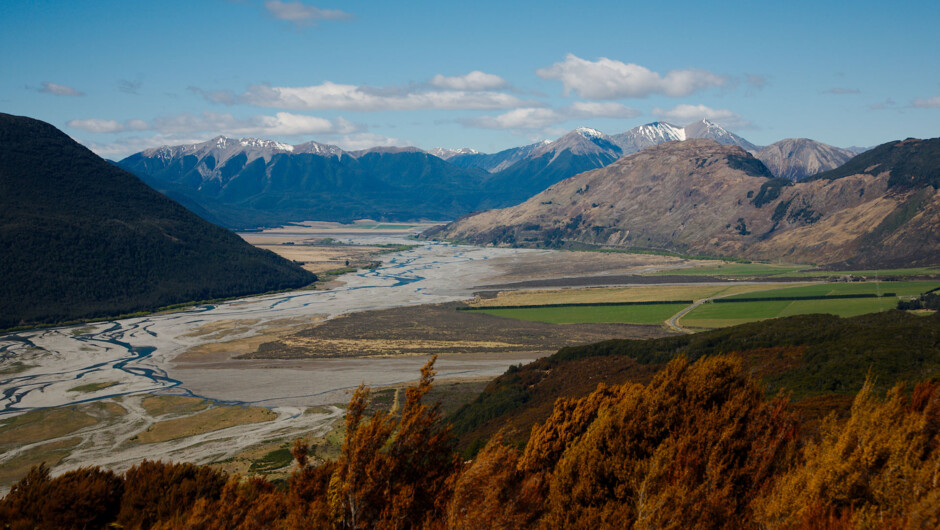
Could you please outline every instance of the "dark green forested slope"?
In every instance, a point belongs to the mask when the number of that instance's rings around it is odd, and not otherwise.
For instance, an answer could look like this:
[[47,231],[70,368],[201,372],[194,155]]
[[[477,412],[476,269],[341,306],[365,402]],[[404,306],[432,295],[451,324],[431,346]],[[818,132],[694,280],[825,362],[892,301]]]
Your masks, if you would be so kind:
[[289,261],[251,246],[232,233],[206,221],[142,183],[137,177],[103,160],[49,124],[29,118],[0,114],[0,313],[0,329],[26,324],[47,323],[114,315],[188,301],[233,296],[303,286],[315,280],[315,276]]
[[940,313],[922,317],[897,310],[848,318],[841,318],[831,315],[805,315],[769,320],[693,334],[646,340],[611,340],[589,345],[563,348],[553,355],[509,371],[492,382],[476,400],[458,411],[451,419],[456,431],[466,445],[486,438],[505,426],[515,429],[514,438],[524,442],[532,423],[544,421],[558,397],[580,397],[594,390],[598,383],[621,384],[626,381],[646,382],[667,363],[679,354],[695,359],[708,355],[739,353],[770,395],[782,390],[789,393],[794,401],[803,402],[823,415],[834,405],[847,405],[869,375],[873,377],[876,389],[886,390],[899,381],[915,382],[940,376]]

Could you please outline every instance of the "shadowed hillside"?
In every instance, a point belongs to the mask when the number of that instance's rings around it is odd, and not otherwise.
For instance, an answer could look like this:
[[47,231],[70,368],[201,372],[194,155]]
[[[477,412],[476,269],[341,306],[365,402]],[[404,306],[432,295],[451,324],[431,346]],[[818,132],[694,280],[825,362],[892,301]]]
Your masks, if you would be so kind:
[[49,124],[28,118],[2,114],[0,118],[0,256],[0,328],[116,315],[190,301],[242,295],[303,286],[317,278],[290,261],[251,246],[231,232],[205,221],[141,182],[137,177],[104,161]]

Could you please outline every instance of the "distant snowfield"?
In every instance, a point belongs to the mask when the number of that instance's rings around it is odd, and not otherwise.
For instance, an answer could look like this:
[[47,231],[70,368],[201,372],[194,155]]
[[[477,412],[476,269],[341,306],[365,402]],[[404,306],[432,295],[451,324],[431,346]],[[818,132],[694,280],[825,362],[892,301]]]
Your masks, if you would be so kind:
[[[18,362],[32,366],[26,371],[0,377],[0,417],[30,410],[98,400],[111,396],[159,392],[198,396],[227,402],[292,407],[328,404],[342,401],[347,389],[363,382],[372,385],[387,385],[415,379],[425,358],[272,362],[230,361],[224,368],[215,363],[209,368],[174,364],[174,358],[193,347],[220,339],[193,332],[213,322],[239,321],[238,335],[226,335],[224,341],[253,336],[273,321],[317,316],[331,317],[345,313],[402,306],[453,301],[471,297],[471,289],[496,273],[487,260],[548,251],[458,246],[440,243],[427,243],[411,250],[383,256],[382,267],[344,276],[345,285],[329,291],[299,291],[250,298],[173,313],[0,336],[0,368]],[[492,358],[470,360],[442,359],[437,366],[440,378],[451,376],[494,376],[520,360]],[[366,244],[410,242],[396,237],[353,237],[356,243]],[[72,387],[105,382],[119,383],[95,393],[73,392]]]

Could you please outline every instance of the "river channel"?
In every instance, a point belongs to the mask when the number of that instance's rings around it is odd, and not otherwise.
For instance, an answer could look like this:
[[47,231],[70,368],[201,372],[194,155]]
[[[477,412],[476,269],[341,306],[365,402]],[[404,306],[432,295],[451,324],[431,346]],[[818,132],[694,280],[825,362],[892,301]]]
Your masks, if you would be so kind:
[[[194,332],[216,322],[238,321],[237,334],[226,336],[226,340],[252,336],[274,321],[285,322],[329,318],[351,312],[457,300],[471,296],[473,288],[494,274],[488,260],[541,251],[460,246],[429,242],[403,252],[383,255],[381,267],[342,276],[345,285],[326,291],[295,291],[203,306],[172,313],[0,335],[0,367],[6,375],[0,375],[0,417],[36,409],[99,400],[117,396],[157,392],[198,396],[226,402],[278,406],[301,406],[340,402],[348,389],[363,382],[377,386],[413,380],[425,359],[381,359],[319,360],[301,363],[231,361],[228,365],[209,368],[179,367],[173,360],[183,352],[214,339]],[[438,363],[439,377],[497,375],[519,359],[443,360]],[[97,383],[112,385],[99,391],[77,392],[72,389]],[[365,244],[402,242],[398,239],[370,237],[357,241]]]

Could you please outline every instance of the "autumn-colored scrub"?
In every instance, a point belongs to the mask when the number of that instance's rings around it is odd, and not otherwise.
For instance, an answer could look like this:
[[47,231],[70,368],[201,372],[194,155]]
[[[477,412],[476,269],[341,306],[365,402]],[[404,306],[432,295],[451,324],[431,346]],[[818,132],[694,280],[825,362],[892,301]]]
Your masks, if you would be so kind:
[[33,468],[0,503],[0,528],[97,528],[115,524],[127,529],[294,529],[317,528],[369,529],[582,528],[937,528],[940,523],[940,382],[920,383],[910,394],[898,385],[883,398],[869,379],[855,398],[849,417],[829,416],[813,436],[799,436],[800,418],[783,396],[769,398],[742,357],[716,355],[693,361],[683,355],[671,361],[646,384],[601,385],[582,398],[560,398],[546,421],[536,426],[522,452],[497,433],[471,461],[460,462],[437,406],[424,403],[433,379],[433,360],[424,367],[420,382],[407,390],[403,407],[387,412],[368,407],[369,390],[359,387],[350,402],[342,451],[337,460],[315,465],[307,441],[299,440],[292,446],[293,471],[284,488],[264,479],[227,475],[205,466],[144,461],[121,475],[95,468],[79,469],[52,479],[44,465]]
[[641,528],[686,527],[713,528],[748,519],[750,505],[786,461],[794,446],[796,424],[783,399],[765,400],[762,389],[746,375],[741,362],[731,357],[706,358],[694,364],[681,358],[673,362],[647,386],[632,385],[624,390],[622,397],[600,411],[582,437],[564,449],[552,475],[544,523],[555,528],[637,527]]
[[916,386],[909,397],[901,385],[894,386],[885,400],[878,399],[869,381],[856,396],[850,418],[844,423],[831,417],[823,424],[821,440],[804,448],[802,462],[779,478],[771,491],[756,503],[757,520],[768,527],[806,527],[821,514],[839,521],[847,528],[940,528],[940,392],[940,383],[927,381]]

